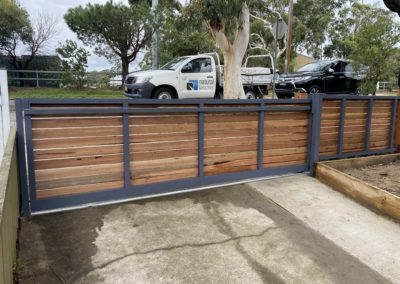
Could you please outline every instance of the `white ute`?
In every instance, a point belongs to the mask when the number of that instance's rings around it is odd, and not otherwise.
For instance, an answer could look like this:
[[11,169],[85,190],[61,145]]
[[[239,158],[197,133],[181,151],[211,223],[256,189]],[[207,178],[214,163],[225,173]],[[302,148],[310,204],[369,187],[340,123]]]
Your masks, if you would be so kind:
[[[185,56],[174,59],[165,65],[159,70],[142,71],[131,73],[127,78],[125,82],[124,91],[125,96],[132,98],[175,99],[183,99],[188,98],[192,99],[199,98],[221,98],[223,91],[223,66],[221,66],[218,53],[189,56]],[[268,93],[268,86],[272,83],[273,77],[271,68],[256,67],[252,68],[243,67],[241,71],[242,75],[242,81],[247,99],[262,98],[263,95]]]

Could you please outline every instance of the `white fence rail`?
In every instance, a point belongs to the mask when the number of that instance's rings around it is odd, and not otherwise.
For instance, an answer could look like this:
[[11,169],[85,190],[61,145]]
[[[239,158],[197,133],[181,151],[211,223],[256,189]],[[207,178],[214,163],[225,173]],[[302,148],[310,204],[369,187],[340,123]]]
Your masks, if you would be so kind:
[[0,164],[3,157],[6,145],[10,130],[10,121],[9,100],[8,91],[7,70],[0,70]]
[[377,92],[391,91],[398,88],[399,86],[394,82],[387,82],[379,81],[377,84]]

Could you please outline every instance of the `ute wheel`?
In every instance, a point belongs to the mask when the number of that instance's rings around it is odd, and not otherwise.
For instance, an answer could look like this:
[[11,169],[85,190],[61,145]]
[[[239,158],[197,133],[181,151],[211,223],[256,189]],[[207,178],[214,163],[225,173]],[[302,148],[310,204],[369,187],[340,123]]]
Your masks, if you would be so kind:
[[290,98],[290,96],[285,94],[281,94],[277,93],[276,95],[278,99],[285,99]]
[[173,92],[168,88],[163,87],[158,89],[157,89],[154,94],[154,98],[157,99],[161,100],[164,99],[170,100],[174,98]]
[[256,97],[255,93],[251,90],[247,90],[245,94],[247,100],[248,99],[256,99]]
[[214,99],[223,99],[223,91],[224,90],[220,89],[218,90],[217,90],[215,94]]
[[312,95],[316,94],[321,93],[321,87],[317,85],[312,85],[309,89],[308,93],[311,95]]

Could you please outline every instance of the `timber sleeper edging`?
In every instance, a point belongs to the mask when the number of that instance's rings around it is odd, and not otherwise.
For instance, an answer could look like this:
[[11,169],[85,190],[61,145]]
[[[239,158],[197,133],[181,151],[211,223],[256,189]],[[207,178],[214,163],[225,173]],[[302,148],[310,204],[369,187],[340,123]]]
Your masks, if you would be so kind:
[[343,172],[342,170],[351,166],[358,168],[373,165],[392,162],[400,158],[400,154],[393,154],[389,155],[385,155],[359,158],[322,162],[316,164],[316,178],[323,183],[348,196],[358,202],[380,213],[391,217],[399,221],[400,221],[400,197],[390,193],[378,187],[351,176]]

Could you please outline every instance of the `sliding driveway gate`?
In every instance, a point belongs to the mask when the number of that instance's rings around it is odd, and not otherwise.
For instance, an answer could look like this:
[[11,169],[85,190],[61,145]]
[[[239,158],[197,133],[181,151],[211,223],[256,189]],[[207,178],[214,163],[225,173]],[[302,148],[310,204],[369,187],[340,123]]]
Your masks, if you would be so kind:
[[159,195],[280,174],[310,171],[318,160],[383,153],[395,152],[394,137],[398,98],[352,97],[348,96],[332,97],[321,95],[306,100],[250,100],[246,101],[210,100],[174,100],[170,101],[138,100],[26,99],[16,100],[16,106],[23,215],[88,205],[94,203],[107,203]]

